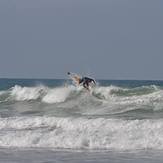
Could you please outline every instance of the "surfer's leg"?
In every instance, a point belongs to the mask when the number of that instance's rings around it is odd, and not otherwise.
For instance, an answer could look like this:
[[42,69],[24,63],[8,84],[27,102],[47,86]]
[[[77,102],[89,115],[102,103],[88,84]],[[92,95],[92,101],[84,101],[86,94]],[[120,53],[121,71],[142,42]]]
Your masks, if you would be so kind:
[[83,87],[86,88],[86,85],[84,81],[83,83]]
[[87,89],[88,91],[89,89],[89,84],[86,80],[83,84],[83,87]]

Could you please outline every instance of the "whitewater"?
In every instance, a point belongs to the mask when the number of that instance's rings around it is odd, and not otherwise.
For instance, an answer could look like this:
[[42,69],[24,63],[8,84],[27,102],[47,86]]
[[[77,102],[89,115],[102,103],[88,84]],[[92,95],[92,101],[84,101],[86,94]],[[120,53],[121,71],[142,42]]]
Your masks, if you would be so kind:
[[[28,155],[31,155],[30,151],[39,151],[39,157],[50,150],[61,150],[70,152],[70,155],[76,155],[76,151],[84,153],[89,153],[88,150],[94,151],[92,156],[98,155],[101,150],[108,155],[107,151],[116,152],[117,157],[121,157],[121,153],[125,153],[125,156],[129,154],[128,151],[132,152],[141,151],[163,151],[163,81],[98,81],[98,85],[89,92],[81,87],[75,87],[69,80],[47,80],[1,79],[0,84],[0,148],[6,150],[6,153],[13,153],[16,155],[18,151],[22,151]],[[59,154],[55,157],[61,157]]]

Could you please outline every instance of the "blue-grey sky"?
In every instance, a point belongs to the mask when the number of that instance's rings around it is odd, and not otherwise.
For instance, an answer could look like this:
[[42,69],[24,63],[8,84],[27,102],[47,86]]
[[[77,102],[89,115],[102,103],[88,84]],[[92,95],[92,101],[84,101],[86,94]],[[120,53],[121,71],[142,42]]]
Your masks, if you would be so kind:
[[66,78],[66,72],[70,71],[92,76],[96,78],[115,79],[163,79],[163,0],[0,0],[0,77],[35,78]]

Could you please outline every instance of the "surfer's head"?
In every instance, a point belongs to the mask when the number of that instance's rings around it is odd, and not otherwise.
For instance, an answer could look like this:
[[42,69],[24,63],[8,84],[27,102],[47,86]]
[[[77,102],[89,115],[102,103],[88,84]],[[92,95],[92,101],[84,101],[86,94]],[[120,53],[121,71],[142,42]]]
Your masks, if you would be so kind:
[[67,72],[68,75],[70,75],[70,72]]

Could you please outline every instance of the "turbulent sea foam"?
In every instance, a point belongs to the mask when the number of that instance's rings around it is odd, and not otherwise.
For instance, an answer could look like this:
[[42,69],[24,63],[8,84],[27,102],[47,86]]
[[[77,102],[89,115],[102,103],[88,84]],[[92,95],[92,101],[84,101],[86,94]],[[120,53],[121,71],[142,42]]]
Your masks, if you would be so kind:
[[72,85],[49,87],[44,85],[32,86],[24,86],[16,85],[8,89],[0,91],[0,147],[34,147],[57,148],[84,149],[105,149],[124,150],[147,149],[163,149],[163,90],[160,86],[152,85],[143,86],[130,88],[111,85],[109,86],[98,86],[94,88],[89,92],[80,87],[78,88]]

